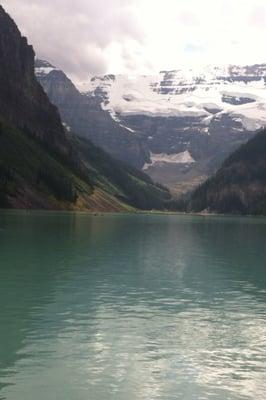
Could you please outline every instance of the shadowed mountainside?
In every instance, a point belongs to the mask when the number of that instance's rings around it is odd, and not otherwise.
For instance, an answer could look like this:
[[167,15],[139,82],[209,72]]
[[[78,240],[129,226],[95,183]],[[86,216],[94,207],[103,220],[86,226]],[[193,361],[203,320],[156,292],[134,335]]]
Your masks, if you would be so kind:
[[226,159],[222,166],[218,171],[215,176],[202,185],[193,193],[190,204],[191,211],[200,211],[207,210],[212,212],[236,214],[243,214],[266,215],[266,130],[264,130],[239,149]]

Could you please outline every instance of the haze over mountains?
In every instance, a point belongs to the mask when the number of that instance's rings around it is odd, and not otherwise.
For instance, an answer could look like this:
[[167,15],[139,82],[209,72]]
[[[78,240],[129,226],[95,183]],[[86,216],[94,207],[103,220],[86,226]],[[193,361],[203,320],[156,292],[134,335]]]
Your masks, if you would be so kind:
[[201,70],[183,69],[172,71],[163,71],[156,76],[140,76],[108,75],[95,77],[79,86],[79,92],[63,73],[46,62],[37,61],[36,74],[51,100],[58,106],[65,122],[79,134],[90,139],[116,157],[144,170],[155,180],[170,187],[172,191],[178,193],[190,190],[215,172],[221,163],[230,153],[248,140],[262,127],[266,124],[266,64],[245,66],[206,67]]

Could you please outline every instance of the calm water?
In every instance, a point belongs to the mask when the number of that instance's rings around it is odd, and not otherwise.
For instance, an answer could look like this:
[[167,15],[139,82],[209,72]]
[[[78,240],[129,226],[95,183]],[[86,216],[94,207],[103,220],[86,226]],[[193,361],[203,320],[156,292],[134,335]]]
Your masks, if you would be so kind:
[[0,399],[15,400],[222,400],[252,399],[266,399],[266,219],[171,216],[91,216],[70,214],[2,212],[0,216]]

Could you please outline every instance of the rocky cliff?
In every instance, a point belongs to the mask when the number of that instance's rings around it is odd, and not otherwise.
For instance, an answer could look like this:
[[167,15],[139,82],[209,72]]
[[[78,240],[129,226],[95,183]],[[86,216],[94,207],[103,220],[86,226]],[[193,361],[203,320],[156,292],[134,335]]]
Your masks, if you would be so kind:
[[66,155],[70,152],[69,144],[67,143],[59,114],[57,110],[50,102],[47,96],[41,86],[34,77],[34,50],[27,42],[26,38],[22,37],[15,23],[0,5],[0,85],[1,89],[0,104],[0,114],[7,120],[29,134],[38,138],[50,146],[53,146]]

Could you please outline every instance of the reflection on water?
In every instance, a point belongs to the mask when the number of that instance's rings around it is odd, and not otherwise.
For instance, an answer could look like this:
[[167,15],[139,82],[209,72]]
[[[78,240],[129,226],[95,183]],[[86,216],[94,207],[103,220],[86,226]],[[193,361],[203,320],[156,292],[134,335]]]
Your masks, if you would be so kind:
[[0,218],[0,399],[15,400],[88,400],[154,400],[209,400],[264,399],[266,390],[265,351],[266,324],[265,320],[266,280],[266,254],[265,250],[266,220],[245,218],[208,218],[181,216],[112,215],[99,217],[73,214],[2,212]]

